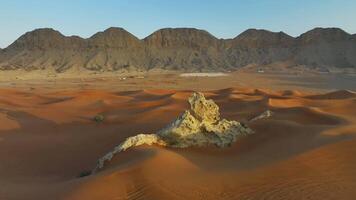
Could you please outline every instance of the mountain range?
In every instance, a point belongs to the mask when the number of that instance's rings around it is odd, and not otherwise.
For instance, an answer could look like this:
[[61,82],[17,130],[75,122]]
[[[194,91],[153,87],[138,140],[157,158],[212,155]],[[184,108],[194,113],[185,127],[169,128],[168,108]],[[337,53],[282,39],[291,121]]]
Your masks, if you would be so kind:
[[312,68],[324,69],[335,68],[356,68],[356,35],[352,35],[338,28],[315,28],[297,37],[290,36],[283,32],[273,32],[265,30],[249,29],[232,39],[218,39],[207,31],[191,28],[170,28],[160,29],[142,40],[121,28],[109,28],[86,39],[76,36],[65,36],[56,30],[46,28],[34,30],[23,35],[5,49],[0,49],[0,70],[14,70],[18,69],[31,70],[53,70],[59,73],[72,70],[110,71],[127,70],[146,70],[157,69],[187,71],[217,71],[232,70],[252,64],[259,65],[266,65],[280,62],[284,62],[291,66],[297,66],[301,65]]

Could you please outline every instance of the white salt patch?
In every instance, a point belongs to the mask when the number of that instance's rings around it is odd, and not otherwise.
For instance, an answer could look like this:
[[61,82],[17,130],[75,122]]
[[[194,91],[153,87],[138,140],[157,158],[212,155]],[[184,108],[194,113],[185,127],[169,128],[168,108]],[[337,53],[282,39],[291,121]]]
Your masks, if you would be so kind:
[[225,73],[219,72],[215,73],[183,73],[179,75],[182,77],[216,77],[222,76],[226,76],[230,75]]

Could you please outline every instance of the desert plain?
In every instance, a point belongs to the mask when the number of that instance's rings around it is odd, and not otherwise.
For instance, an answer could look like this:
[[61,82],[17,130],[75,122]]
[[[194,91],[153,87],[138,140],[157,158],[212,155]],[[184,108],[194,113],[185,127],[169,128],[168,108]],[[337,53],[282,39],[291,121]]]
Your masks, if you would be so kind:
[[[161,199],[354,199],[356,195],[356,98],[356,75],[309,73],[305,74],[285,73],[264,73],[237,71],[221,76],[182,76],[176,73],[110,74],[90,75],[79,77],[51,77],[11,76],[3,71],[0,89],[0,200],[30,200],[47,199],[78,200]],[[130,136],[142,133],[153,133],[163,128],[188,108],[187,98],[195,91],[203,92],[206,97],[214,100],[219,107],[222,117],[244,123],[253,130],[253,134],[240,138],[229,147],[223,148],[212,146],[203,147],[177,148],[144,145],[119,153],[98,172],[90,173],[99,158]],[[268,110],[274,114],[270,117],[254,121],[251,119]],[[102,121],[93,120],[98,115],[103,117]]]

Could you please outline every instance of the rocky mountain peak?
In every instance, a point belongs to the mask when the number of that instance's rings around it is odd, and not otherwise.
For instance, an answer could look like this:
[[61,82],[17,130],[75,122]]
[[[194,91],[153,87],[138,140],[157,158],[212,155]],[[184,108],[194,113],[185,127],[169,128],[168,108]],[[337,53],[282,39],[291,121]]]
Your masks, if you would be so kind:
[[157,47],[164,47],[162,48],[171,47],[182,47],[199,48],[206,47],[217,46],[218,39],[206,31],[193,28],[166,28],[164,29],[160,29],[144,39],[147,45]]
[[233,43],[236,45],[253,46],[257,47],[261,46],[278,45],[289,45],[293,43],[295,39],[292,37],[283,32],[273,32],[261,29],[248,29],[233,39]]
[[122,28],[115,27],[111,27],[102,32],[99,32],[95,34],[91,37],[89,38],[89,42],[90,46],[98,47],[119,48],[138,47],[141,43],[141,41],[136,37],[124,29]]
[[351,39],[351,35],[341,29],[337,28],[315,28],[303,34],[298,37],[299,41],[303,44],[308,44],[318,42],[332,42],[346,40]]
[[43,49],[58,48],[62,46],[65,39],[65,36],[64,36],[59,32],[53,29],[49,28],[44,28],[40,29],[36,29],[32,31],[28,32],[23,35],[12,44],[11,44],[9,48],[24,49]]

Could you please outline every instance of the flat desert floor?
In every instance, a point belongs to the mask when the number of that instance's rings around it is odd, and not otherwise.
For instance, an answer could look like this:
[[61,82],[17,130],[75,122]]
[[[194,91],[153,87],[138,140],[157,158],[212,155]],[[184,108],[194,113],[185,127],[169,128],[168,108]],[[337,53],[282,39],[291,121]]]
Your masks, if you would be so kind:
[[[356,77],[343,75],[311,75],[305,76],[273,74],[233,73],[228,76],[214,77],[182,77],[173,74],[138,77],[95,77],[37,80],[0,81],[0,200],[101,200],[138,199],[272,199],[356,199],[356,92]],[[94,168],[98,159],[129,136],[141,133],[153,133],[164,127],[188,108],[187,99],[193,91],[201,91],[219,105],[222,117],[243,122],[253,129],[256,133],[240,139],[229,148],[208,147],[180,149],[166,148],[155,146],[141,146],[116,155],[103,170],[90,176],[80,177],[80,174]],[[252,122],[248,120],[269,109],[275,114],[271,117]],[[100,113],[105,117],[103,123],[97,123],[92,118]]]

